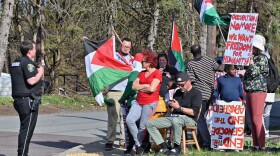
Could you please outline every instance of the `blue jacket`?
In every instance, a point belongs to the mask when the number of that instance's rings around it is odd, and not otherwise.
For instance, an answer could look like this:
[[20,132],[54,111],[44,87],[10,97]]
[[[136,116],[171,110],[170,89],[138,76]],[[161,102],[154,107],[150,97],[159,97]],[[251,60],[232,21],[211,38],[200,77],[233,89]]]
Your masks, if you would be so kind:
[[227,102],[233,101],[237,101],[241,100],[238,98],[240,98],[243,100],[245,100],[245,97],[242,85],[241,79],[238,77],[232,77],[226,74],[226,75],[219,77],[218,80],[217,88],[215,91],[213,95],[213,100],[218,99],[220,94],[220,100],[223,100]]

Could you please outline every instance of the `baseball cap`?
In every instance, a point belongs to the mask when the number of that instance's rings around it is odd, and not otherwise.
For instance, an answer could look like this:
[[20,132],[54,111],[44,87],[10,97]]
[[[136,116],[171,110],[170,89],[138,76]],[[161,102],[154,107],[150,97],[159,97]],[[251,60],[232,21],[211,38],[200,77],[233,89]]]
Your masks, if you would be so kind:
[[265,38],[261,35],[255,35],[253,38],[253,46],[261,50],[262,51],[266,50],[265,49],[264,47],[266,42]]
[[177,74],[176,77],[176,82],[184,82],[190,80],[190,78],[187,73],[183,72],[181,72]]

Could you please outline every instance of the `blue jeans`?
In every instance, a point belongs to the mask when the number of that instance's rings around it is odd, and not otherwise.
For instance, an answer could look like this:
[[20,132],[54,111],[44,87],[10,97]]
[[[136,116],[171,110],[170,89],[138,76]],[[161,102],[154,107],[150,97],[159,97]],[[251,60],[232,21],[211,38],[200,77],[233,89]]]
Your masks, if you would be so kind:
[[[137,146],[141,146],[144,137],[144,133],[146,128],[146,123],[149,119],[151,117],[154,115],[158,102],[159,101],[156,101],[152,103],[144,105],[140,105],[137,101],[133,101],[132,104],[132,105],[126,119],[126,123],[128,128],[134,139],[135,143]],[[138,121],[140,118],[139,131],[136,124],[137,119]]]
[[211,140],[209,131],[207,126],[205,117],[206,109],[206,105],[207,101],[202,101],[202,106],[200,115],[197,123],[198,131],[197,136],[200,142],[203,140],[204,145],[206,146],[210,146],[211,144]]

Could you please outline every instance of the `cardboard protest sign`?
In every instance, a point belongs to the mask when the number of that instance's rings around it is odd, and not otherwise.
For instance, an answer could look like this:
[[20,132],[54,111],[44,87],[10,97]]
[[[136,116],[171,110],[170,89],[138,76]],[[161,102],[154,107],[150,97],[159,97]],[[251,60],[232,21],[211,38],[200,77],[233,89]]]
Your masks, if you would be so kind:
[[258,18],[258,14],[256,13],[231,13],[232,16],[229,28],[229,31],[227,39],[226,48],[224,56],[224,64],[228,64],[241,65],[248,66],[249,64],[250,58],[250,54],[252,50],[252,40],[255,34],[257,25]]
[[228,103],[224,101],[217,100],[215,105],[214,103],[212,107],[213,113],[212,118],[211,143],[211,148],[218,149],[234,149],[243,150],[244,142],[244,135],[245,113],[245,108],[242,104],[242,102],[236,101],[235,101]]

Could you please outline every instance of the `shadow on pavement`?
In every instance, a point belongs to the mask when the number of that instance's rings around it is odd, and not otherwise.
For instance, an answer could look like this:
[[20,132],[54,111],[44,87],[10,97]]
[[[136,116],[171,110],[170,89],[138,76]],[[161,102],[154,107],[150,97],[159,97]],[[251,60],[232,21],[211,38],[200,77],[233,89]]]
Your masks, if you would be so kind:
[[58,142],[48,141],[31,141],[32,143],[44,146],[53,147],[63,149],[67,149],[75,147],[81,144],[77,143],[71,142],[64,140],[59,140]]
[[86,153],[97,153],[105,156],[114,155],[123,155],[123,153],[125,149],[123,149],[119,148],[115,143],[114,148],[114,149],[110,151],[105,151],[105,142],[104,140],[101,140],[87,144],[83,145],[80,149]]

